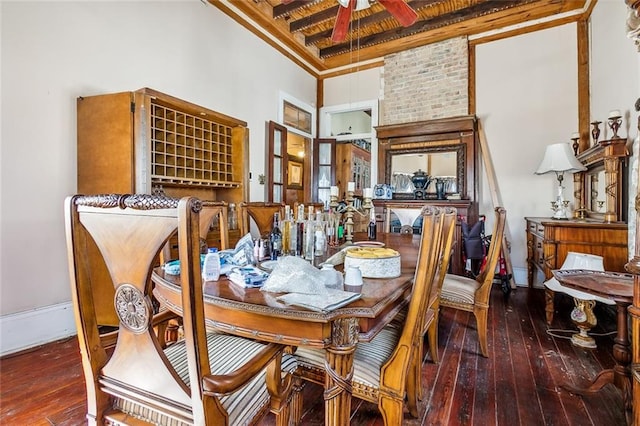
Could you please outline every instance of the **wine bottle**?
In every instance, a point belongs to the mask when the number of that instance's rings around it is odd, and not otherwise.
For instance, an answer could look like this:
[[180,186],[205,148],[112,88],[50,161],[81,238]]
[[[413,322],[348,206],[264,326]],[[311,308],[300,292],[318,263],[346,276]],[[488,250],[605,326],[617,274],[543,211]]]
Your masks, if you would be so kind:
[[368,239],[371,240],[376,240],[377,235],[376,234],[377,228],[376,230],[375,213],[373,209],[371,209],[371,214],[370,221],[368,227]]
[[279,213],[275,212],[274,215],[273,227],[269,235],[270,251],[270,260],[277,260],[277,258],[281,256],[282,252],[282,234],[279,227]]
[[297,227],[297,237],[296,242],[295,255],[303,257],[304,255],[304,233],[305,227],[304,222],[304,205],[300,204],[298,207],[296,227]]

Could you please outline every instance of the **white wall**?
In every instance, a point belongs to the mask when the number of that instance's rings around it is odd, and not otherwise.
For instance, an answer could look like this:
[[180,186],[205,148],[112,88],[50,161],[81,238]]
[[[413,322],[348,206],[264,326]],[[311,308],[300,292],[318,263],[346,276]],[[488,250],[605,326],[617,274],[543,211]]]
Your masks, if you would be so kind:
[[[551,216],[550,203],[556,194],[557,182],[555,174],[537,176],[533,174],[542,159],[546,145],[561,142],[570,142],[570,135],[577,130],[578,123],[577,100],[577,69],[576,24],[568,24],[562,26],[480,45],[476,49],[476,85],[477,115],[482,123],[497,179],[497,185],[503,204],[507,211],[507,223],[511,245],[511,260],[517,284],[526,284],[526,256],[527,256],[524,216]],[[491,219],[493,205],[484,171],[481,175],[482,186],[480,212]],[[572,188],[572,179],[568,176],[565,185],[566,198],[571,200]],[[491,230],[492,219],[487,221],[487,233]]]
[[[591,121],[598,120],[604,122],[600,126],[602,130],[600,138],[605,139],[611,136],[611,131],[605,123],[609,112],[614,109],[621,110],[623,117],[623,124],[618,133],[620,137],[626,137],[631,141],[638,137],[637,122],[638,113],[634,109],[634,102],[640,95],[640,55],[634,43],[626,37],[626,23],[627,9],[622,3],[613,0],[599,0],[592,13],[590,38],[591,58]],[[634,204],[638,178],[638,145],[640,141],[636,141],[632,156],[629,161],[629,191],[628,204],[629,244],[629,258],[633,257],[635,250],[635,238],[637,222]]]
[[373,68],[324,80],[324,106],[330,106],[348,104],[375,99],[379,99],[381,95],[381,90],[382,68]]
[[[76,129],[75,104],[78,96],[134,90],[149,87],[246,121],[250,130],[250,167],[253,177],[250,188],[251,200],[263,200],[263,187],[256,182],[258,174],[264,173],[265,121],[277,120],[280,89],[305,103],[315,104],[317,80],[215,8],[196,0],[156,2],[0,2],[2,135],[0,181],[1,185],[0,266],[0,354],[76,332],[68,306],[70,298],[62,210],[64,196],[76,193]],[[49,313],[38,318],[40,311]],[[61,315],[52,315],[51,308]]]

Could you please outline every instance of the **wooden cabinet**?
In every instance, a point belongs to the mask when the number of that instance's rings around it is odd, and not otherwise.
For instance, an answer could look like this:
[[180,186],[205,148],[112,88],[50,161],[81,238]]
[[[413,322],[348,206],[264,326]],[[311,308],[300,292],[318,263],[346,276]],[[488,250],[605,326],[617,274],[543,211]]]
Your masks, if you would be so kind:
[[371,155],[368,150],[353,143],[346,142],[344,143],[336,143],[336,185],[339,189],[339,198],[343,198],[347,190],[347,182],[355,182],[355,188],[354,195],[360,197],[363,193],[363,189],[372,187],[371,180]]
[[[551,278],[553,269],[560,269],[570,251],[597,255],[602,256],[605,270],[610,271],[625,272],[624,266],[628,261],[628,245],[627,224],[622,222],[610,223],[605,223],[593,220],[554,220],[549,218],[533,217],[526,217],[528,283],[529,287],[533,286],[537,269],[542,272],[545,280]],[[549,291],[547,299],[547,321],[551,323],[553,316],[553,292]]]
[[209,200],[221,200],[238,203],[248,198],[248,130],[245,122],[148,88],[135,91],[84,97],[78,97],[77,105],[78,192],[86,194],[109,193],[144,193],[163,192],[170,196],[192,195]]
[[[451,273],[458,275],[465,275],[465,266],[463,262],[462,254],[463,240],[462,242],[461,218],[472,224],[478,220],[476,205],[468,200],[449,200],[435,201],[413,200],[383,200],[377,199],[373,201],[375,208],[376,219],[378,232],[383,232],[385,228],[384,225],[386,218],[391,216],[391,211],[395,210],[412,209],[420,209],[425,205],[430,205],[440,207],[447,207],[456,209],[458,219],[456,223],[450,268]],[[392,233],[395,230],[391,229]]]
[[[248,198],[248,130],[245,122],[144,87],[137,91],[82,97],[77,98],[77,192],[84,194],[117,193],[161,193],[175,197],[191,195],[206,200],[219,200],[238,203]],[[87,242],[89,273],[95,289],[94,297],[105,302],[97,305],[97,316],[100,325],[118,325],[118,320],[112,305],[114,289],[107,270],[95,244]],[[208,244],[220,247],[219,231],[213,228],[208,236]],[[235,244],[238,234],[230,236],[230,244]]]

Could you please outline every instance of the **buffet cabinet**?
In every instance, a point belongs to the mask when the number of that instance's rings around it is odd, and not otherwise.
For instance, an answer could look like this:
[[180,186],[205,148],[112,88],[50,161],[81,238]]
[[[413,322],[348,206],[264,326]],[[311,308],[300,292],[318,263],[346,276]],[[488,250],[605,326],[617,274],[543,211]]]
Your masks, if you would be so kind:
[[[610,271],[625,272],[624,266],[628,261],[628,225],[623,222],[606,223],[594,220],[557,220],[539,217],[525,217],[527,238],[527,261],[528,283],[529,287],[533,287],[536,271],[541,271],[545,280],[553,276],[552,271],[561,268],[569,252],[577,252],[602,256],[605,270]],[[546,312],[548,324],[552,322],[554,306],[552,291],[547,290]]]
[[[81,97],[77,98],[77,192],[83,194],[122,193],[154,193],[175,197],[194,196],[204,200],[219,200],[237,204],[248,198],[248,130],[245,122],[148,88],[135,91]],[[95,244],[88,240],[87,249],[95,297],[105,302],[96,306],[99,324],[109,326],[119,324],[112,304],[114,292],[106,267],[100,259]],[[219,228],[212,228],[207,237],[208,245],[220,247]],[[229,244],[238,239],[238,235],[230,235]]]
[[612,271],[625,272],[624,265],[628,262],[627,229],[627,224],[622,222],[612,223],[605,223],[597,221],[559,220],[537,217],[526,217],[528,265],[528,283],[531,288],[534,282],[535,271],[539,269],[547,280],[553,276],[552,271],[561,267],[569,251],[602,256],[605,270]]
[[[452,246],[452,251],[450,265],[450,272],[456,275],[465,275],[465,266],[463,258],[463,243],[461,225],[462,220],[473,225],[478,219],[477,204],[473,203],[469,200],[445,200],[435,201],[413,200],[389,200],[375,199],[373,201],[375,208],[375,214],[378,232],[386,232],[387,224],[391,217],[393,211],[410,210],[418,210],[427,205],[443,208],[446,207],[455,209],[457,213],[457,219],[454,234],[454,242]],[[403,232],[390,226],[389,227],[390,232]],[[418,233],[414,226],[414,233]]]

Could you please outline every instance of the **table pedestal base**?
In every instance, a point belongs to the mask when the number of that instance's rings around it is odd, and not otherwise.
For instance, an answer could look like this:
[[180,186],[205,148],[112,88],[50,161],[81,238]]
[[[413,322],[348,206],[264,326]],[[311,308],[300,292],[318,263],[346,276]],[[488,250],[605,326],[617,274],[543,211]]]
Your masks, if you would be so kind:
[[576,346],[588,349],[593,349],[597,348],[595,341],[592,337],[587,334],[588,329],[580,328],[580,332],[572,335],[571,339],[571,343]]

